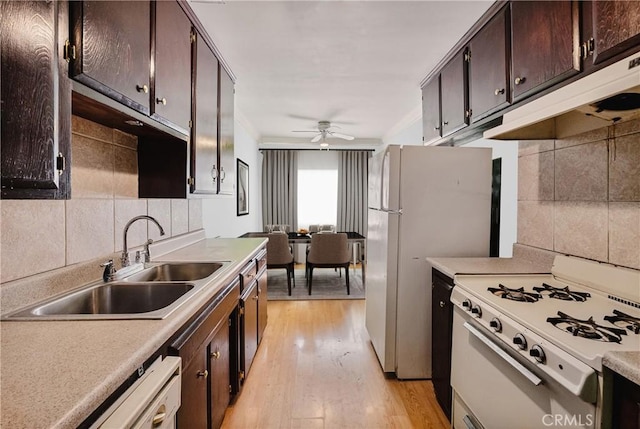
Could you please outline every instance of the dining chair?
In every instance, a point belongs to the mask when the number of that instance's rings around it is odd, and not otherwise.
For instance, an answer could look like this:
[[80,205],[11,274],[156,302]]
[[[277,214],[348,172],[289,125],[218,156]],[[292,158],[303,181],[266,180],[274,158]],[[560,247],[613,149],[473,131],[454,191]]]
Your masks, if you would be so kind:
[[349,268],[351,256],[346,233],[325,233],[323,234],[316,234],[312,235],[310,248],[306,262],[306,266],[308,293],[310,296],[312,291],[313,272],[314,268],[345,268],[345,277],[347,293],[350,296],[349,272]]
[[286,268],[287,272],[287,280],[288,294],[290,297],[292,292],[291,285],[293,279],[293,285],[295,288],[294,263],[294,258],[291,247],[289,246],[288,237],[287,235],[280,232],[268,233],[267,252],[267,268]]

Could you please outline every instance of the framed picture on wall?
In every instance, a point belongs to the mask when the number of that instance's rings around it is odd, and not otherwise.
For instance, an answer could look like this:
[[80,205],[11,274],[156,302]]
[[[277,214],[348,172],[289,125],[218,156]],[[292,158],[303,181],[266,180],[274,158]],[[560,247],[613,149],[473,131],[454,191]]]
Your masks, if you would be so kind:
[[249,166],[244,162],[238,158],[237,161],[237,200],[237,216],[240,216],[249,214]]

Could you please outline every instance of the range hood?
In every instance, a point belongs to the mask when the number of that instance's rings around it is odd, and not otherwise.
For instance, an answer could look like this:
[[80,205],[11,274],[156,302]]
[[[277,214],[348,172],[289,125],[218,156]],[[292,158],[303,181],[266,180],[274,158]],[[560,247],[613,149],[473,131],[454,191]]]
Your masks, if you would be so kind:
[[485,131],[483,137],[488,139],[511,140],[524,140],[555,139],[567,137],[640,117],[640,54],[636,54],[586,76],[576,81],[504,114],[502,125]]

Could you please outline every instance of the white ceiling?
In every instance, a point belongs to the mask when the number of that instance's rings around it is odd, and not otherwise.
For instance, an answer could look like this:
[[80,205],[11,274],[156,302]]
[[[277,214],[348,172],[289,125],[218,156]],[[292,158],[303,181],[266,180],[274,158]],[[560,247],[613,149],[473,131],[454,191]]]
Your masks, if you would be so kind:
[[260,142],[308,142],[314,135],[295,133],[290,131],[315,129],[318,120],[328,120],[340,127],[339,132],[357,137],[351,144],[378,142],[395,131],[400,125],[421,116],[421,96],[419,83],[446,54],[493,2],[489,1],[235,1],[217,2],[197,0],[190,4],[236,77],[236,114]]

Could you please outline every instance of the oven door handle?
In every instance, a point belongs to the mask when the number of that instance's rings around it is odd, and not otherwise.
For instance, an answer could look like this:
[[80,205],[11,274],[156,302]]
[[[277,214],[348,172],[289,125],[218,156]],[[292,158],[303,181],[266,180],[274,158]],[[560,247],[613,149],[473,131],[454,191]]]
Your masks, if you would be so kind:
[[476,328],[467,322],[464,322],[464,327],[472,334],[486,345],[505,361],[529,380],[533,384],[537,386],[542,384],[542,380],[524,366],[501,348]]

